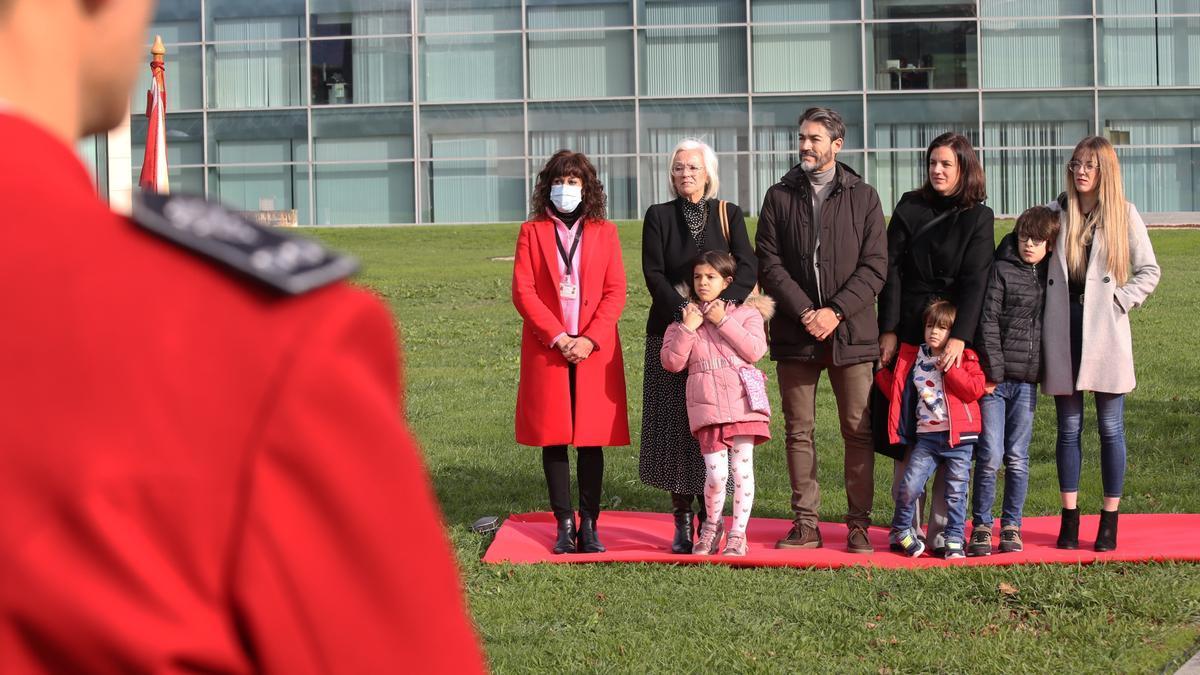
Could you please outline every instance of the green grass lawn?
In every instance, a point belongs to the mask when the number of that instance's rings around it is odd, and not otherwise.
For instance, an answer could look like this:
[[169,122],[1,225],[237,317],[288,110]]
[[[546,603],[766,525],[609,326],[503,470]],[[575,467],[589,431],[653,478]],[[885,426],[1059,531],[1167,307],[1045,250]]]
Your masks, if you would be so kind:
[[[1173,671],[1200,642],[1200,566],[1191,564],[1121,564],[965,568],[915,571],[764,569],[636,564],[499,566],[480,564],[485,542],[468,528],[477,517],[548,509],[539,450],[515,445],[512,427],[518,368],[520,320],[510,301],[511,262],[494,259],[513,255],[516,224],[314,231],[327,243],[360,256],[364,269],[358,280],[386,299],[398,318],[405,352],[409,419],[422,442],[463,570],[472,613],[493,667],[500,672],[708,672],[712,671],[925,672],[1152,672]],[[1200,320],[1200,231],[1162,231],[1151,234],[1164,278],[1147,305],[1132,314],[1139,388],[1127,399],[1128,469],[1123,512],[1200,512]],[[640,222],[620,223],[629,288],[628,304],[622,322],[630,420],[635,443],[640,425],[644,323],[649,302],[640,273]],[[821,520],[841,521],[845,507],[837,417],[828,384],[821,384],[816,435],[822,485]],[[1058,514],[1053,401],[1042,396],[1037,413],[1026,515]],[[637,481],[637,446],[606,450],[605,507],[665,512],[669,496]],[[757,452],[755,516],[790,518],[781,416],[772,422],[775,438]],[[1101,492],[1094,418],[1089,402],[1081,506],[1097,511]],[[890,520],[890,462],[880,461],[876,469],[875,522]]]

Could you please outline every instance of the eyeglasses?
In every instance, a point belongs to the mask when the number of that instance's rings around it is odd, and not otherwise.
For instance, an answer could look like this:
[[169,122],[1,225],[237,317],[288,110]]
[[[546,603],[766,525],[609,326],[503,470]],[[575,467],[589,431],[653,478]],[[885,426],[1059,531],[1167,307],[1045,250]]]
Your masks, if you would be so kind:
[[705,170],[703,166],[697,165],[674,164],[671,168],[672,175],[684,175],[689,173],[694,174],[699,174]]
[[1067,165],[1068,170],[1073,173],[1080,173],[1081,171],[1086,174],[1092,174],[1099,170],[1099,164],[1091,162],[1083,163],[1077,160],[1072,160]]
[[1045,243],[1046,240],[1042,239],[1036,239],[1032,237],[1025,235],[1018,236],[1018,241],[1023,244],[1026,243],[1031,243],[1036,246]]

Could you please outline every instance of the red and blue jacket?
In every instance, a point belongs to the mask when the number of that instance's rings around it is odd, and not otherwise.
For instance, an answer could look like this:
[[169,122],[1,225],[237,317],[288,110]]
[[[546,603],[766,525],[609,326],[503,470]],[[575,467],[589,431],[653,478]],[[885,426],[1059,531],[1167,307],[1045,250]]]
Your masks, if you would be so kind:
[[[949,441],[952,446],[977,441],[981,428],[981,414],[978,401],[984,394],[986,380],[976,353],[969,348],[964,350],[961,364],[943,373],[943,384],[949,416]],[[893,369],[880,369],[876,374],[876,383],[889,400],[888,421],[889,442],[910,445],[917,441],[916,422],[917,393],[911,377],[919,346],[903,343],[900,347]]]

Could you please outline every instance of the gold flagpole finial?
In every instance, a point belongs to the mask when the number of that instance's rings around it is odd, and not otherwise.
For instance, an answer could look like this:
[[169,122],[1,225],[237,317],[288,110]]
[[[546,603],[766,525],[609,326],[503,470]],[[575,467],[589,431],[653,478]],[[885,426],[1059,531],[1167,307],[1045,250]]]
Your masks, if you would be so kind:
[[166,49],[160,35],[156,35],[151,51],[156,62],[161,62],[166,52]]

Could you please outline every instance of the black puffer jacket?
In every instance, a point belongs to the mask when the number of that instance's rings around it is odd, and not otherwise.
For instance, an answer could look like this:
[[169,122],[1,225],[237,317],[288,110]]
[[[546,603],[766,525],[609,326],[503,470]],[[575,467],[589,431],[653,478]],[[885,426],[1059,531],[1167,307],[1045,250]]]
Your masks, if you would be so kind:
[[[880,200],[876,191],[848,166],[838,162],[832,188],[822,205],[819,230],[813,227],[813,205],[810,181],[798,164],[765,194],[756,235],[756,251],[759,262],[759,281],[765,293],[777,301],[777,311],[769,326],[770,353],[773,360],[790,359],[811,360],[833,365],[845,365],[873,361],[879,356],[875,299],[884,282],[886,270],[886,232]],[[819,343],[801,324],[799,317],[808,307],[830,307],[846,316],[827,340]],[[819,254],[814,258],[814,250],[819,239]]]
[[1002,239],[996,252],[988,283],[976,341],[976,348],[988,380],[997,383],[1008,381],[1036,383],[1040,376],[1042,320],[1048,255],[1039,265],[1031,265],[1020,259],[1015,233],[1010,233]]

